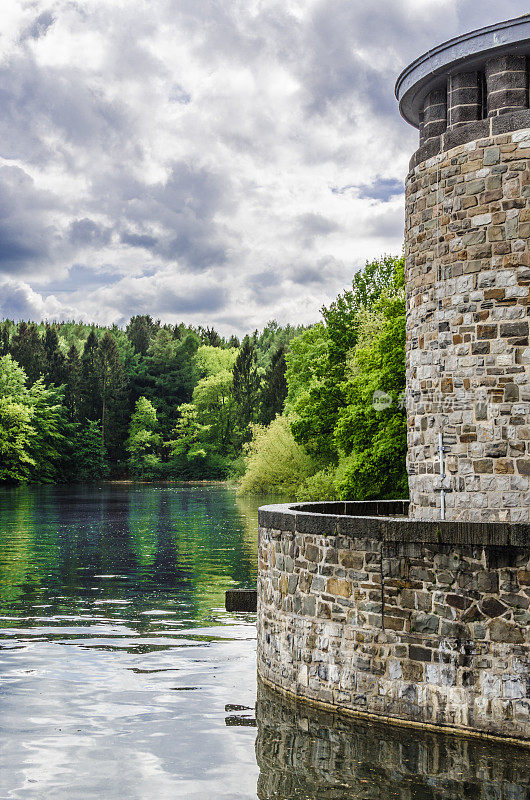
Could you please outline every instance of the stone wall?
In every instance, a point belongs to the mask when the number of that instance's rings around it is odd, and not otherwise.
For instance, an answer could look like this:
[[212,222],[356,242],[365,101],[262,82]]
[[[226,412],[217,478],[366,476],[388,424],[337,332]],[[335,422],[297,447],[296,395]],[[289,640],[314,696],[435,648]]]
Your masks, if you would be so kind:
[[288,798],[308,798],[322,800],[379,800],[386,798],[397,800],[509,800],[527,800],[530,781],[530,766],[527,752],[521,748],[414,731],[412,735],[410,731],[357,720],[353,721],[300,704],[280,699],[263,685],[258,685],[256,758],[260,769],[257,794],[260,800],[284,800]]
[[270,684],[305,699],[322,702],[341,709],[420,723],[519,738],[530,738],[530,564],[528,554],[528,526],[423,524],[397,519],[344,516],[334,513],[306,513],[305,506],[260,508],[258,595],[258,672]]
[[[407,381],[409,426],[408,463],[412,517],[429,520],[440,519],[441,488],[447,492],[445,500],[447,520],[530,522],[530,381],[529,310],[530,271],[530,128],[479,139],[446,151],[416,165],[408,176],[406,192],[406,269],[408,325],[407,344]],[[443,433],[447,476],[440,480],[439,433]],[[514,124],[513,115],[505,114],[494,119]]]

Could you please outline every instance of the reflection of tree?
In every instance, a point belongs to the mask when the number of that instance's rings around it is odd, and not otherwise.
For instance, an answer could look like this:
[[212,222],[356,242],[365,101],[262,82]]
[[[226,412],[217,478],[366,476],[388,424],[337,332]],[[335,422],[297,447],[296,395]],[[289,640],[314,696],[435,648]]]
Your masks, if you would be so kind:
[[2,494],[2,505],[0,545],[0,605],[3,611],[7,611],[25,593],[33,591],[40,579],[39,565],[35,563],[34,554],[35,525],[33,495],[25,486],[14,489],[3,489]]
[[105,485],[101,487],[63,486],[26,487],[1,490],[0,545],[0,601],[3,607],[29,610],[35,604],[49,604],[46,614],[78,612],[80,606],[95,601],[128,601],[127,610],[157,608],[162,604],[178,600],[184,618],[205,621],[213,608],[224,608],[224,591],[231,586],[253,587],[256,579],[257,502],[247,498],[235,499],[235,492],[219,486],[181,487],[171,486]]
[[172,520],[171,507],[165,492],[159,492],[158,499],[158,511],[156,529],[156,555],[151,570],[152,578],[158,585],[176,590],[189,589],[191,572],[184,560],[179,557],[178,521],[175,525]]
[[349,720],[302,705],[291,704],[260,684],[258,688],[256,756],[260,772],[257,791],[259,800],[288,800],[301,797],[311,800],[377,800],[384,797],[399,800],[464,800],[475,798],[526,797],[526,788],[530,779],[530,767],[524,750],[468,740],[461,738],[374,724],[357,719]]

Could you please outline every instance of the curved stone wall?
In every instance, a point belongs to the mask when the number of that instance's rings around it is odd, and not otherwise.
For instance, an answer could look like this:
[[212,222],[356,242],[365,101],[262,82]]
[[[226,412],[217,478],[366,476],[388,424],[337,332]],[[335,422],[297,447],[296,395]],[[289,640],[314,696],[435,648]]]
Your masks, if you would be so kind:
[[[412,517],[424,519],[440,519],[441,489],[445,496],[446,520],[530,522],[530,358],[529,335],[530,245],[530,127],[516,132],[487,137],[453,148],[421,163],[408,176],[406,188],[406,271],[408,331],[407,336],[408,466]],[[439,434],[443,434],[445,477],[440,476]]]
[[[406,517],[354,517],[355,512],[383,514],[385,504],[338,503],[264,507],[259,513],[258,632],[258,673],[272,686],[294,696],[342,711],[468,732],[473,731],[520,739],[530,739],[530,607],[529,526],[520,525],[440,523],[436,525],[416,522]],[[388,505],[389,513],[407,509],[393,504]]]
[[319,798],[323,800],[380,800],[387,797],[396,800],[462,800],[525,799],[530,781],[530,766],[527,752],[520,748],[415,731],[412,737],[409,731],[358,720],[354,721],[280,698],[262,685],[258,685],[256,757],[260,771],[257,793],[260,800],[283,800],[287,798]]

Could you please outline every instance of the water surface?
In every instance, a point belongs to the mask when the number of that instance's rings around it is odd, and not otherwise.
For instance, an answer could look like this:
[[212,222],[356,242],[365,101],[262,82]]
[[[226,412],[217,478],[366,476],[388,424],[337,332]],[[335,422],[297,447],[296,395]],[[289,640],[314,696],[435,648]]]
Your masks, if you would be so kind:
[[529,800],[528,754],[516,748],[501,748],[357,723],[346,723],[307,709],[292,707],[261,687],[255,716],[255,614],[227,614],[223,607],[226,588],[256,586],[257,501],[242,500],[225,487],[110,485],[93,488],[40,487],[0,490],[0,800],[96,800],[174,800],[181,798],[267,800],[374,800],[451,800]]

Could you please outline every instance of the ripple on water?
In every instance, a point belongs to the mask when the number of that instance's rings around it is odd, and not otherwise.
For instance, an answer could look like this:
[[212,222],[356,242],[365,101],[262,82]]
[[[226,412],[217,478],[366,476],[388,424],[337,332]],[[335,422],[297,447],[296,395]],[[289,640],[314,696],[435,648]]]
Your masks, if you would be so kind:
[[528,771],[509,749],[480,748],[363,725],[344,727],[342,722],[292,708],[279,699],[261,694],[255,715],[255,616],[224,612],[224,589],[256,585],[257,504],[236,498],[234,492],[221,487],[129,486],[31,488],[0,492],[0,716],[3,734],[0,749],[0,800],[181,800],[302,800],[453,800],[527,800]]

